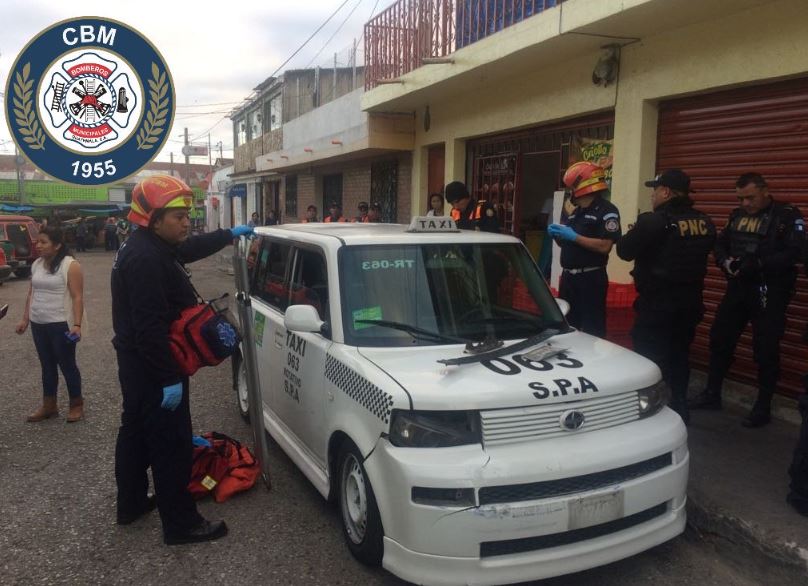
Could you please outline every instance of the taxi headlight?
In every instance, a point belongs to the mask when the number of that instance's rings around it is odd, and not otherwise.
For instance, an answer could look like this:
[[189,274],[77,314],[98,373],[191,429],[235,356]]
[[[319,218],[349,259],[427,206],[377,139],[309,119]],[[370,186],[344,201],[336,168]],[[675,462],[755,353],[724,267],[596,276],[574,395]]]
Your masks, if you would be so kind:
[[432,448],[447,447],[478,443],[481,443],[481,438],[478,411],[413,411],[393,410],[390,431],[390,442],[397,447],[411,447]]
[[640,412],[640,418],[645,418],[655,414],[665,406],[669,400],[669,390],[667,385],[664,381],[660,381],[656,384],[638,391],[639,408]]

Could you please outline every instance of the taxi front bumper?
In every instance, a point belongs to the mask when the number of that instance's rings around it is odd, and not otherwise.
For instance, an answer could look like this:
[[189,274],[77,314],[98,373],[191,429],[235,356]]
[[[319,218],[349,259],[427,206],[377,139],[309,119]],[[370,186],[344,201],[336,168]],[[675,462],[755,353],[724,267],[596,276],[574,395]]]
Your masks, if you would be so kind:
[[[385,533],[384,566],[398,576],[416,583],[443,584],[501,584],[555,576],[617,561],[671,539],[684,530],[686,493],[689,460],[685,429],[678,415],[667,409],[652,417],[617,427],[562,437],[482,449],[480,445],[435,449],[399,449],[382,439],[364,463],[376,496]],[[447,506],[444,501],[433,504],[413,501],[413,488],[464,489],[475,496],[470,506]]]

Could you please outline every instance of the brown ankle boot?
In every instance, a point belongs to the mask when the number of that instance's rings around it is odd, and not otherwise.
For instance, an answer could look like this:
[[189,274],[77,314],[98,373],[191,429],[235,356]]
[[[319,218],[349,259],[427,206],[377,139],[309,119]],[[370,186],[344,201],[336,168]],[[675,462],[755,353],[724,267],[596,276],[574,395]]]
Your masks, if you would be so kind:
[[58,416],[57,400],[55,396],[43,396],[43,405],[33,413],[27,417],[27,422],[39,422],[49,418]]
[[84,414],[83,411],[83,400],[82,396],[77,398],[71,398],[69,412],[66,421],[70,423],[76,422],[82,419]]

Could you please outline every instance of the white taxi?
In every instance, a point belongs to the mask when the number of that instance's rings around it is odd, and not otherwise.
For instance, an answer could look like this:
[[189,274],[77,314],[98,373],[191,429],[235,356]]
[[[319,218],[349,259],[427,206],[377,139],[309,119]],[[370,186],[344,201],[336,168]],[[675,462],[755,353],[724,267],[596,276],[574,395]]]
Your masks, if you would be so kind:
[[[666,392],[655,364],[617,345],[571,329],[522,242],[510,236],[456,230],[450,219],[416,218],[410,226],[371,224],[297,224],[258,229],[247,255],[253,331],[264,426],[324,497],[338,500],[347,547],[360,562],[381,565],[404,580],[428,584],[505,584],[575,572],[624,558],[669,540],[684,530],[689,456],[685,428],[679,416],[665,406]],[[234,360],[234,382],[242,415],[248,417],[247,372],[238,355]]]

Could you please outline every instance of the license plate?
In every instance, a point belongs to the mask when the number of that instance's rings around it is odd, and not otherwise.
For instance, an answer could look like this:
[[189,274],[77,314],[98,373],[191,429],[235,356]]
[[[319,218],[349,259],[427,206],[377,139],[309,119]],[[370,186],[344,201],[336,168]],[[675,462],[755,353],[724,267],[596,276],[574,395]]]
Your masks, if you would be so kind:
[[608,493],[579,498],[568,502],[569,522],[568,529],[571,530],[600,524],[622,518],[624,514],[624,497],[622,489]]
[[20,261],[19,262],[19,267],[25,267],[27,265],[27,261],[23,260],[22,260]]

